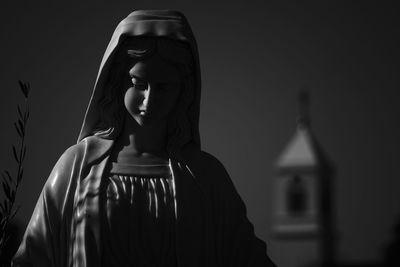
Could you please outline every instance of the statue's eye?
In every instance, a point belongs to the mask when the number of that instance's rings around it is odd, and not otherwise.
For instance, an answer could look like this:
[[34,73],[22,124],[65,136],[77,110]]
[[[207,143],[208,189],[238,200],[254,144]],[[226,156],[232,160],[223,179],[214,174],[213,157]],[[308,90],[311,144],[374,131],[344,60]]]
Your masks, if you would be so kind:
[[135,89],[142,90],[146,90],[148,86],[147,83],[139,82],[136,80],[132,79],[132,84]]

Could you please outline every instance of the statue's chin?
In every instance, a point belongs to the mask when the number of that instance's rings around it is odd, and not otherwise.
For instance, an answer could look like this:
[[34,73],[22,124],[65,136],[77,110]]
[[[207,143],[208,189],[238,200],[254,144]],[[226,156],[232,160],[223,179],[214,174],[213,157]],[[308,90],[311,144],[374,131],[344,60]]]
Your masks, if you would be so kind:
[[136,121],[138,125],[143,126],[154,126],[158,124],[158,120],[155,117],[148,114],[136,114],[138,115],[133,115],[134,120]]

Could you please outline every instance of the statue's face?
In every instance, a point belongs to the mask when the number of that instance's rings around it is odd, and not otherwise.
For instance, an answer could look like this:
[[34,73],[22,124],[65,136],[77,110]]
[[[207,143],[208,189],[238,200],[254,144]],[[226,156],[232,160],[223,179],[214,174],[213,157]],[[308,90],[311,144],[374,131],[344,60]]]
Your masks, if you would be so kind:
[[161,123],[165,122],[177,103],[180,94],[181,86],[181,81],[180,74],[176,67],[161,58],[159,55],[156,54],[145,60],[136,63],[128,69],[130,80],[124,98],[124,103],[128,112],[137,123],[142,126]]

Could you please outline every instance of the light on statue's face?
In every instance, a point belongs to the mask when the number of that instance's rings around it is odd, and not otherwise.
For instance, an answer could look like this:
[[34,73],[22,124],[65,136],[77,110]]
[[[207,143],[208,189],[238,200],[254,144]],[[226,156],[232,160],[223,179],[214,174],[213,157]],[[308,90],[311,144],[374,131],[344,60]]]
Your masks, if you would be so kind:
[[130,81],[124,97],[124,103],[128,112],[137,123],[142,126],[158,124],[165,122],[177,103],[181,89],[181,81],[180,74],[176,67],[164,60],[159,55],[155,55],[144,61],[137,62],[129,70]]

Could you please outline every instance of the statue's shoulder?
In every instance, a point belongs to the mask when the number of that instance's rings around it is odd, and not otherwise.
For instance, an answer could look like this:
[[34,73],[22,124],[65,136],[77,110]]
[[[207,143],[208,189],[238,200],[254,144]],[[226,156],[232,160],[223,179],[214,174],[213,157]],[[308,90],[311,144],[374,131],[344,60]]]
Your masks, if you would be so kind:
[[112,145],[112,140],[106,140],[95,136],[91,136],[82,140],[78,143],[71,146],[64,151],[53,168],[48,180],[46,184],[52,186],[52,187],[56,184],[60,184],[61,188],[65,186],[69,183],[68,180],[74,177],[73,173],[83,173],[85,167],[89,167],[96,162],[96,160],[106,155],[110,149]]
[[86,145],[82,142],[83,140],[82,141],[76,144],[74,144],[67,148],[62,154],[59,160],[59,161],[63,162],[67,162],[71,160],[73,160],[78,156],[83,155],[85,151],[85,147]]
[[218,179],[216,180],[222,179],[230,177],[229,176],[224,166],[218,158],[211,154],[205,151],[200,150],[196,150],[191,152],[187,158],[189,167],[194,170],[194,172],[200,175],[206,179]]
[[208,152],[204,151],[199,151],[198,156],[200,163],[208,167],[213,167],[211,168],[216,169],[221,171],[225,171],[225,168],[219,159],[213,155]]
[[93,153],[95,150],[95,140],[91,137],[87,137],[79,142],[68,147],[61,155],[56,165],[56,166],[61,164],[64,165],[70,163],[75,162],[79,159],[81,159],[82,160],[87,153]]
[[78,179],[73,174],[77,166],[81,166],[80,162],[78,162],[79,154],[83,154],[79,151],[82,151],[80,144],[75,144],[66,149],[61,155],[54,166],[43,188],[43,196],[48,203],[53,203],[52,205],[60,208],[69,186],[73,180]]
[[76,161],[77,160],[82,161],[83,165],[87,165],[93,163],[98,159],[106,155],[110,150],[113,144],[113,140],[105,139],[95,136],[88,136],[76,144],[72,145],[67,149],[65,151],[61,157],[60,160],[64,162],[69,162],[72,160]]

